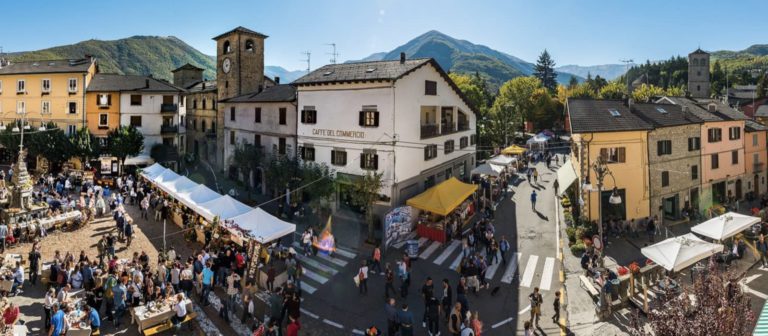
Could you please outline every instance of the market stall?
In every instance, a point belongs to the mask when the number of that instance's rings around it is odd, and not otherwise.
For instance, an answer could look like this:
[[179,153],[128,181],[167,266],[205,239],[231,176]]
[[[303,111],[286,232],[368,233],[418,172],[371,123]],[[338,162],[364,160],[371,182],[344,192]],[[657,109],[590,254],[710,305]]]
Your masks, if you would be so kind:
[[224,195],[210,201],[198,204],[199,214],[209,221],[213,221],[216,216],[222,219],[227,219],[232,218],[253,210],[253,208],[242,203],[233,198],[228,195]]
[[729,212],[708,220],[691,228],[692,233],[693,232],[717,241],[721,241],[731,237],[749,228],[755,224],[760,223],[760,218],[758,217],[748,216],[733,212]]
[[[142,334],[142,331],[148,328],[164,323],[170,319],[175,313],[172,308],[177,302],[175,296],[158,302],[151,302],[145,305],[138,306],[131,309],[132,323],[137,323],[139,333]],[[184,297],[184,303],[188,312],[192,312],[192,303],[190,299]]]
[[501,151],[501,154],[506,155],[521,155],[525,153],[527,149],[523,147],[516,145],[512,145],[505,148]]
[[414,209],[410,206],[402,206],[393,209],[385,215],[384,226],[385,237],[383,247],[386,248],[404,240],[413,230]]
[[537,134],[533,137],[527,140],[527,142],[526,142],[528,146],[531,150],[542,151],[546,149],[548,143],[551,138],[551,137],[543,133],[538,133],[540,134]]
[[425,211],[418,216],[417,232],[421,237],[425,237],[438,242],[446,242],[448,234],[453,234],[468,222],[474,214],[474,204],[471,198],[474,194],[478,186],[464,183],[453,177],[408,200],[406,205]]
[[720,244],[710,243],[700,239],[691,233],[682,236],[670,238],[650,246],[644,247],[640,250],[642,254],[667,270],[677,272],[686,268],[701,260],[723,251],[724,246]]

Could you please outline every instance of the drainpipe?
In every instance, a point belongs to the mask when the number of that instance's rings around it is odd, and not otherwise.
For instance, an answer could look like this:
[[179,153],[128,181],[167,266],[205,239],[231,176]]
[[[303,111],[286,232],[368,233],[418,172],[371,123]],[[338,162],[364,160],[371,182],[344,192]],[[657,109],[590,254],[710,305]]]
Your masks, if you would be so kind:
[[86,79],[87,73],[83,73],[82,89],[82,127],[87,127],[86,122]]

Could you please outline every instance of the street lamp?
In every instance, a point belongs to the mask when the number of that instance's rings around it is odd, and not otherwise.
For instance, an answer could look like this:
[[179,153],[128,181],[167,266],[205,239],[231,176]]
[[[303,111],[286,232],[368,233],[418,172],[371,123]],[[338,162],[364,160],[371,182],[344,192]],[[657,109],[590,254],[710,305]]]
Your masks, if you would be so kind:
[[616,182],[615,178],[602,157],[598,157],[596,161],[593,163],[592,168],[594,171],[597,179],[598,195],[598,218],[599,216],[598,227],[599,237],[602,248],[600,249],[598,261],[601,268],[604,267],[604,255],[603,250],[605,249],[604,242],[602,204],[602,193],[604,185],[604,178],[609,175],[613,181],[614,186],[611,195],[608,200],[609,204],[616,205],[621,204],[622,200],[616,187]]

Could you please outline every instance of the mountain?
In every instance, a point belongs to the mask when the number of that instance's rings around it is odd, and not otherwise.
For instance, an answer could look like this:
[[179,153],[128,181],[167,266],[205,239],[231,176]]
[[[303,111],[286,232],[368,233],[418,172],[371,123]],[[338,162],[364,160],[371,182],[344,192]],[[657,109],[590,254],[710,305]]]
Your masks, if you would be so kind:
[[306,70],[295,70],[293,71],[287,70],[279,66],[265,66],[264,73],[268,76],[273,78],[276,77],[280,77],[280,83],[289,83],[293,81],[306,74]]
[[[568,65],[556,67],[556,70],[586,78],[590,73],[594,79],[594,77],[599,76],[608,80],[612,80],[621,76],[627,71],[627,66],[624,64],[606,64],[602,65],[585,66],[573,65]],[[636,65],[630,63],[630,67]]]
[[[533,64],[511,55],[495,50],[483,45],[477,45],[465,40],[459,40],[438,31],[432,30],[415,38],[400,46],[388,52],[375,53],[359,61],[388,60],[397,60],[402,51],[410,58],[430,57],[435,59],[445,70],[454,72],[469,73],[478,72],[489,80],[493,86],[497,88],[506,81],[515,77],[533,74]],[[557,79],[562,83],[567,83],[571,77],[570,73],[560,72]],[[579,75],[577,79],[583,80]]]
[[18,61],[49,60],[54,59],[81,58],[87,54],[95,56],[98,60],[99,70],[105,73],[148,75],[168,80],[172,79],[172,70],[184,64],[189,63],[205,69],[204,78],[215,78],[215,58],[204,54],[177,38],[172,36],[167,37],[153,36],[134,36],[127,38],[109,41],[97,40],[89,40],[69,45],[60,46],[34,51],[9,54],[10,59]]

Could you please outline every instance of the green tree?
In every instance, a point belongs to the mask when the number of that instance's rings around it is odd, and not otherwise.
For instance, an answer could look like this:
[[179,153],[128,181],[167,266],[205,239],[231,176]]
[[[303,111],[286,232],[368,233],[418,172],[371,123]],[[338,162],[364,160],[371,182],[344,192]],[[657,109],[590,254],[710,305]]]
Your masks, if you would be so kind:
[[297,186],[301,179],[301,169],[299,160],[293,157],[286,155],[273,154],[267,159],[267,163],[265,171],[265,176],[274,195],[280,195],[288,188],[292,190]]
[[467,75],[455,73],[450,73],[449,76],[467,98],[472,106],[477,109],[478,115],[484,115],[488,105],[486,98],[486,94],[481,86],[479,86],[475,78],[475,77]]
[[595,88],[590,83],[586,82],[576,86],[575,88],[569,91],[569,97],[574,98],[596,98],[597,94]]
[[135,156],[142,152],[144,148],[144,136],[132,125],[128,126],[120,126],[109,131],[107,137],[107,148],[109,153],[118,158],[120,170],[122,171],[122,167],[125,160],[128,156]]
[[543,86],[548,89],[550,93],[554,94],[556,92],[557,82],[557,75],[554,69],[555,63],[546,49],[540,54],[540,55],[534,68],[533,75],[534,76],[539,79]]
[[368,242],[374,242],[375,240],[374,232],[375,226],[373,214],[373,207],[375,203],[379,198],[379,193],[383,185],[382,173],[369,172],[369,173],[354,181],[352,188],[352,202],[363,210],[368,227]]
[[712,70],[712,81],[711,90],[714,95],[719,95],[723,94],[723,89],[726,84],[726,75],[723,69],[719,60],[715,60]]
[[552,98],[547,90],[543,88],[539,88],[534,93],[531,98],[533,102],[533,120],[535,120],[537,129],[551,129],[561,120],[563,107],[558,101]]
[[25,133],[25,147],[28,148],[30,157],[34,158],[38,156],[45,158],[48,162],[50,171],[58,171],[64,162],[68,161],[72,157],[76,155],[76,149],[71,140],[62,129],[56,127],[55,123],[49,122],[46,126],[46,131],[31,131],[28,138]]
[[87,127],[81,127],[70,139],[73,147],[74,155],[80,158],[83,168],[90,158],[98,156],[95,149],[98,145],[93,142],[95,137],[91,133]]
[[578,79],[574,76],[572,75],[570,78],[568,86],[568,89],[572,89],[579,84]]
[[676,97],[680,97],[685,96],[685,89],[681,86],[677,87],[668,87],[665,91],[665,95],[667,96]]
[[633,91],[632,95],[633,99],[637,102],[649,102],[652,98],[665,95],[665,91],[663,88],[653,85],[642,84],[642,85]]
[[599,99],[621,99],[625,97],[626,93],[626,86],[621,83],[616,81],[612,81],[600,89],[598,95]]
[[305,185],[303,192],[309,196],[309,205],[320,218],[326,218],[330,213],[330,201],[335,192],[335,172],[325,164],[321,164],[309,161],[304,161],[301,167],[302,180]]
[[230,164],[238,169],[238,172],[244,176],[246,181],[245,186],[246,190],[249,190],[250,186],[250,178],[255,171],[261,166],[264,160],[264,156],[261,147],[248,143],[240,143],[236,145],[233,153],[229,159]]
[[525,121],[532,118],[534,104],[532,98],[535,91],[542,87],[542,83],[537,77],[518,77],[506,82],[502,85],[491,109],[487,123],[488,131],[494,145],[499,145],[506,144],[508,137],[513,137],[515,129],[513,125],[523,126]]

